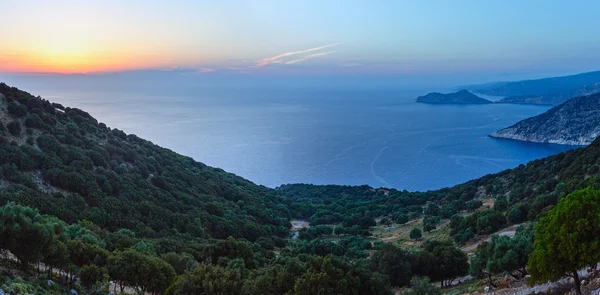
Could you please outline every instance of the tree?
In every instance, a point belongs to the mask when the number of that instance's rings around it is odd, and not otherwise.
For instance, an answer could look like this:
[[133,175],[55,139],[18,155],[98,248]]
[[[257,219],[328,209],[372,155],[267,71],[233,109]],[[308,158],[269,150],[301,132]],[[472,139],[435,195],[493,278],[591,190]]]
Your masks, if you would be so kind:
[[401,213],[397,215],[396,219],[396,223],[400,224],[404,224],[408,222],[409,220],[409,216],[406,214]]
[[21,124],[16,120],[9,122],[6,126],[9,132],[14,136],[19,136],[21,132]]
[[373,254],[370,259],[371,269],[387,276],[389,281],[392,286],[405,286],[409,284],[412,276],[410,263],[408,261],[408,256],[405,251],[391,244],[387,243]]
[[526,220],[529,209],[528,206],[521,202],[516,204],[508,210],[506,216],[509,223],[514,224],[520,223]]
[[441,289],[432,284],[431,283],[429,278],[427,277],[417,277],[413,279],[413,285],[410,290],[407,294],[410,295],[441,295]]
[[173,295],[196,294],[203,295],[201,294],[229,295],[238,293],[242,286],[242,280],[238,277],[236,272],[229,271],[222,267],[208,264],[210,265],[200,265],[194,270],[178,278],[173,285],[167,290],[166,294]]
[[468,211],[474,211],[482,206],[483,204],[481,200],[470,200],[472,201],[467,201],[465,206]]
[[[480,244],[475,252],[475,256],[471,259],[470,268],[470,274],[476,277],[488,277],[488,285],[493,285],[491,277],[494,273],[507,272],[517,279],[520,279],[527,274],[526,267],[529,255],[533,250],[533,228],[521,226],[517,230],[517,232],[513,238],[494,235],[490,241]],[[515,275],[512,271],[518,271],[520,275]]]
[[85,265],[79,269],[79,277],[85,287],[89,288],[97,282],[102,281],[107,277],[107,271],[105,268],[99,267],[93,264],[91,265]]
[[108,258],[108,270],[110,275],[121,288],[123,290],[124,285],[134,286],[138,287],[144,292],[149,291],[155,293],[162,293],[172,282],[176,275],[172,266],[161,259],[140,253],[132,249],[126,249],[126,250],[115,253]]
[[66,245],[62,241],[58,240],[52,244],[44,256],[42,262],[46,263],[49,278],[52,274],[53,268],[57,268],[66,269],[70,261],[68,251]]
[[179,254],[174,252],[170,252],[162,255],[161,254],[161,258],[172,266],[177,274],[180,275],[184,274],[186,271],[194,269],[198,263],[195,261],[193,256],[187,253],[183,253]]
[[566,275],[574,279],[576,293],[581,295],[581,286],[578,270],[584,267],[594,265],[600,260],[600,253],[598,249],[600,245],[600,213],[600,192],[589,187],[585,189],[576,191],[561,199],[556,207],[549,211],[547,216],[541,219],[535,230],[535,236],[534,249],[529,259],[528,268],[534,282],[555,281]]
[[450,283],[457,277],[465,275],[469,269],[468,259],[466,254],[449,241],[427,241],[424,246],[424,251],[429,251],[433,256],[433,266],[428,276],[434,281],[440,281],[442,288]]
[[436,204],[434,203],[429,203],[423,212],[427,215],[435,216],[439,215],[440,211],[440,207]]
[[505,197],[498,197],[494,202],[494,204],[493,209],[500,212],[506,210],[508,207],[508,203]]
[[287,294],[303,295],[322,294],[350,294],[365,295],[369,294],[390,295],[391,293],[388,285],[384,283],[382,276],[376,272],[372,272],[358,264],[348,262],[331,255],[326,257],[312,257],[306,270],[295,282],[293,292]]
[[[26,270],[30,263],[41,261],[45,254],[49,253],[52,245],[55,241],[54,233],[60,231],[59,227],[54,229],[54,225],[47,223],[43,215],[40,215],[37,210],[12,203],[8,204],[0,208],[0,248],[6,249],[12,252],[20,261],[22,269]],[[60,224],[55,226],[61,226]]]
[[99,266],[103,266],[107,263],[108,255],[108,251],[104,249],[97,245],[83,242],[79,239],[75,239],[73,240],[69,240],[66,244],[71,262],[76,266],[81,267],[85,265],[89,265],[94,264]]
[[26,115],[27,113],[27,107],[21,104],[19,104],[13,101],[8,104],[7,109],[10,114],[15,116],[18,117],[22,117]]
[[438,216],[430,216],[432,217],[427,217],[423,219],[423,231],[428,232],[428,233],[435,229],[436,229],[437,223],[438,225],[440,221],[440,217]]
[[420,229],[415,227],[410,231],[410,235],[409,233],[411,239],[416,240],[420,239],[422,237],[422,233]]

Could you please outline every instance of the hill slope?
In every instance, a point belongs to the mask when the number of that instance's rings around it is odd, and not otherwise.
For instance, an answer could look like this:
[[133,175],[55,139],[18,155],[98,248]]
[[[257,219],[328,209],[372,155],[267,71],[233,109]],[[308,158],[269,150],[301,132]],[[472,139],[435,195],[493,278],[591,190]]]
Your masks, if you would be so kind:
[[[549,157],[533,161],[515,168],[492,174],[455,186],[427,192],[411,192],[392,189],[386,190],[375,190],[365,186],[351,186],[296,184],[284,185],[277,189],[291,199],[290,210],[294,216],[306,218],[313,224],[341,223],[358,224],[366,218],[387,217],[392,220],[434,215],[439,216],[443,219],[451,219],[451,233],[457,242],[463,243],[478,235],[487,235],[507,226],[537,219],[554,206],[560,198],[576,190],[591,186],[600,188],[600,138],[588,146],[568,151]],[[494,199],[493,210],[484,210],[465,217],[460,217],[471,208],[482,205],[478,201]],[[483,218],[486,222],[480,223]]]
[[600,71],[596,71],[572,75],[519,81],[511,82],[506,82],[492,83],[481,85],[474,85],[467,88],[475,92],[488,95],[503,96],[507,97],[512,96],[535,95],[558,93],[569,91],[580,88],[600,82]]
[[45,214],[54,215],[69,223],[88,219],[98,226],[113,232],[124,227],[135,232],[141,237],[156,237],[179,234],[208,238],[226,238],[230,236],[255,240],[262,236],[287,236],[289,224],[287,209],[278,195],[271,189],[256,184],[220,169],[210,167],[130,134],[107,127],[82,110],[62,106],[0,83],[0,145],[0,206],[12,200],[39,209]]
[[535,142],[577,145],[586,145],[591,143],[596,137],[600,136],[600,94],[591,95],[573,98],[562,104],[553,108],[542,114],[519,122],[514,125],[491,134],[492,137],[512,139]]
[[582,87],[560,92],[546,94],[536,95],[526,95],[514,96],[506,97],[496,102],[500,103],[530,104],[549,105],[558,105],[566,101],[571,98],[580,96],[584,96],[594,94],[600,92],[600,82],[598,82],[593,84]]
[[481,98],[477,96],[466,90],[462,90],[452,93],[444,94],[435,92],[427,94],[428,95],[418,97],[416,100],[417,102],[433,104],[487,104],[492,103],[491,101]]
[[[600,138],[587,147],[566,152],[449,188],[424,192],[413,192],[372,188],[368,186],[345,186],[285,185],[275,190],[256,185],[235,175],[207,166],[119,130],[109,128],[81,110],[61,106],[0,83],[0,189],[1,248],[19,255],[24,271],[39,262],[64,270],[75,271],[89,290],[97,283],[105,282],[107,275],[116,283],[154,293],[181,294],[307,294],[318,288],[329,294],[392,294],[389,285],[407,286],[412,275],[429,276],[436,281],[466,275],[468,258],[451,244],[434,243],[406,253],[390,246],[374,244],[369,231],[379,216],[381,224],[402,223],[425,216],[434,224],[442,217],[458,243],[463,243],[477,235],[489,234],[505,226],[539,218],[561,198],[576,189],[589,186],[600,187]],[[463,267],[459,273],[445,274],[436,269],[411,267],[417,257],[429,257],[425,265],[440,265],[448,254],[459,258]],[[298,239],[289,239],[289,220],[291,216],[308,219],[313,225],[322,224],[337,226],[316,226],[298,231]],[[494,198],[494,209],[474,210],[482,205],[480,200]],[[391,281],[399,264],[403,270],[401,280]],[[46,278],[39,282],[35,273],[35,286],[47,286]],[[30,209],[7,201],[39,209],[43,216]],[[320,278],[327,278],[326,287],[319,283]],[[395,267],[380,267],[388,262]]]

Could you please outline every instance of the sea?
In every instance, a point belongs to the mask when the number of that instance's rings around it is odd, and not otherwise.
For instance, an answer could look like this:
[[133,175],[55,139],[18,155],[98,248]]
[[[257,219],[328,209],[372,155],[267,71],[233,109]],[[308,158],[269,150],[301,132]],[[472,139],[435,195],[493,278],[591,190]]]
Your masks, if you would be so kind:
[[79,91],[66,91],[49,87],[28,90],[47,99],[87,111],[101,122],[141,137],[207,164],[237,174],[258,184],[273,187],[289,183],[356,185],[368,184],[374,187],[383,187],[414,191],[432,190],[458,184],[490,173],[494,173],[573,148],[569,146],[533,143],[490,138],[489,134],[526,118],[540,114],[550,108],[545,106],[500,104],[480,105],[429,105],[415,102],[415,97],[428,93],[428,89],[381,88],[377,87],[346,89],[342,87],[266,87],[224,87],[203,91],[177,92],[173,93],[136,90],[121,91],[101,87]]

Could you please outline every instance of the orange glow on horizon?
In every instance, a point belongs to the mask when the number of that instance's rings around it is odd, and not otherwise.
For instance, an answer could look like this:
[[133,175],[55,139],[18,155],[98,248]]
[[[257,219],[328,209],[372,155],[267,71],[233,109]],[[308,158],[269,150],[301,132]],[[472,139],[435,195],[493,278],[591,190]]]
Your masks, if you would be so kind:
[[142,56],[135,56],[111,55],[92,53],[63,51],[59,52],[46,51],[46,52],[36,52],[8,54],[0,58],[0,72],[31,73],[58,73],[62,74],[83,73],[108,72],[130,70],[155,67],[167,67],[171,64],[166,61],[160,61]]

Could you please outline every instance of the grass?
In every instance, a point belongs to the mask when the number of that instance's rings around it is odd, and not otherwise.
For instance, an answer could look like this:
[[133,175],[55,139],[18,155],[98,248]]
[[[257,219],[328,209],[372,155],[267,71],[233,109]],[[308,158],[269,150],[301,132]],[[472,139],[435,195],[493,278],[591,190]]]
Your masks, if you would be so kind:
[[451,239],[450,235],[449,220],[443,220],[437,227],[437,228],[429,233],[423,232],[422,238],[417,241],[410,239],[410,231],[416,227],[422,230],[422,225],[423,219],[422,219],[413,220],[401,225],[395,224],[388,226],[379,225],[372,228],[373,238],[386,242],[396,243],[405,248],[419,247],[425,240],[446,240]]

